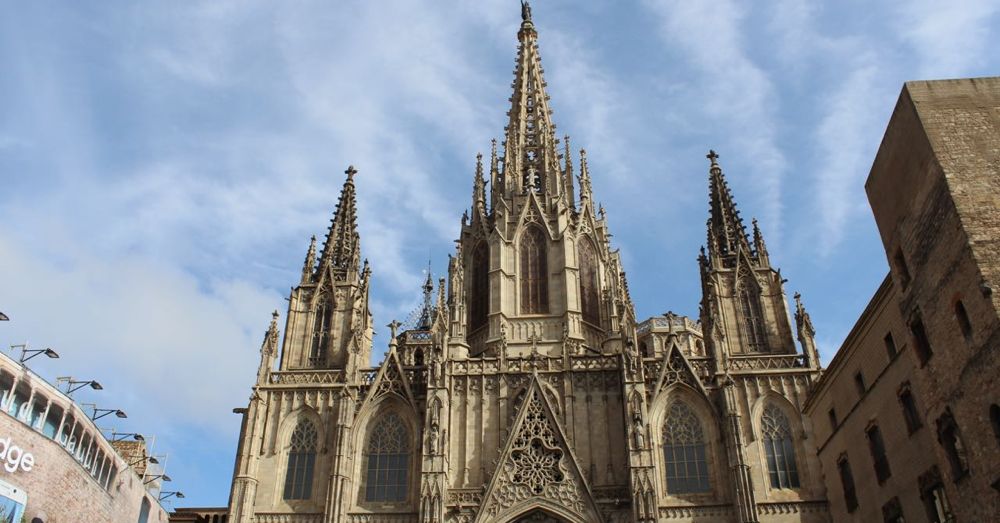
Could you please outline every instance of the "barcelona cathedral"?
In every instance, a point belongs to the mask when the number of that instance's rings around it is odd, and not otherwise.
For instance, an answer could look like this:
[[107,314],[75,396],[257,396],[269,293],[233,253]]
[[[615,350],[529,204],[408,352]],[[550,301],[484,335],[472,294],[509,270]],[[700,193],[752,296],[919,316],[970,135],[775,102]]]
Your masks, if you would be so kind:
[[790,311],[781,275],[772,265],[761,229],[743,222],[715,152],[706,161],[710,207],[706,243],[698,257],[703,292],[698,319],[669,314],[639,321],[629,294],[629,285],[602,208],[592,191],[586,152],[573,156],[568,138],[557,139],[530,6],[523,4],[509,119],[499,151],[495,140],[489,158],[479,157],[472,181],[471,211],[464,216],[445,279],[425,282],[423,309],[411,326],[392,322],[387,352],[379,366],[372,368],[373,320],[369,305],[372,271],[364,260],[357,225],[355,170],[350,167],[326,239],[309,245],[300,280],[291,292],[283,336],[279,334],[277,312],[265,337],[252,398],[245,409],[228,510],[229,523],[412,522],[643,522],[669,519],[715,521],[828,521],[826,497],[809,421],[802,413],[807,392],[821,374],[812,324],[797,294]]

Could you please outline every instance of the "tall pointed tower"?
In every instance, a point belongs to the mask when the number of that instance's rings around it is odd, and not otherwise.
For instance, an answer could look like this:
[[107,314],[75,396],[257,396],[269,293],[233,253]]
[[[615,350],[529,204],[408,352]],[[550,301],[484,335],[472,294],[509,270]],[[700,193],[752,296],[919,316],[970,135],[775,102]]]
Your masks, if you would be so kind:
[[471,220],[464,220],[450,272],[451,333],[457,357],[484,355],[496,356],[503,339],[509,355],[523,355],[533,350],[549,356],[560,355],[565,339],[571,340],[574,349],[596,354],[609,354],[622,351],[623,326],[634,324],[634,314],[618,253],[610,249],[610,238],[603,210],[595,209],[585,152],[580,150],[579,199],[576,193],[569,139],[565,138],[561,154],[546,89],[535,27],[525,3],[518,37],[519,47],[501,157],[494,141],[489,164],[489,196],[480,155],[474,175]]

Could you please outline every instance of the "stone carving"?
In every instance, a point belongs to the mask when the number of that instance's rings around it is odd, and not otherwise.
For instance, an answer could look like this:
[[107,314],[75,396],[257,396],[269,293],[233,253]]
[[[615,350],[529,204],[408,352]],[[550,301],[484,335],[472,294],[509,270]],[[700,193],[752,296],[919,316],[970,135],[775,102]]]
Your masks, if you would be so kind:
[[529,387],[524,403],[512,429],[510,438],[487,497],[481,519],[495,517],[501,512],[531,498],[538,497],[548,499],[579,514],[588,514],[587,494],[585,485],[551,414],[544,401],[541,390],[537,383]]

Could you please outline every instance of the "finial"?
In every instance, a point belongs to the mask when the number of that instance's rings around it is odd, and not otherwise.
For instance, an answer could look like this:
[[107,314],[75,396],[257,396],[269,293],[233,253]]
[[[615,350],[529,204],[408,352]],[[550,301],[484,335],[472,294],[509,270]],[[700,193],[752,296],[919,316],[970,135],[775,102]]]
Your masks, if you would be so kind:
[[353,165],[349,165],[347,169],[345,172],[348,176],[348,181],[353,181],[353,178],[356,173],[357,175],[357,171]]
[[714,150],[710,150],[708,154],[706,156],[710,161],[711,162],[711,166],[716,166],[718,165],[717,160],[719,156]]
[[521,0],[521,14],[523,22],[531,22],[531,8],[529,4],[526,0]]
[[390,330],[391,340],[395,340],[397,336],[397,330],[402,324],[398,321],[394,319],[393,321],[386,325]]

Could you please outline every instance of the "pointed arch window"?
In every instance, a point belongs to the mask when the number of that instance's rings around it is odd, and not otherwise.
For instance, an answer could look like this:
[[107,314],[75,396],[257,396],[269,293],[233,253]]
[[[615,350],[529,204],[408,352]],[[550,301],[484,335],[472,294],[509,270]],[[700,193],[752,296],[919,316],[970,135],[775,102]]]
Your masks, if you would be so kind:
[[407,496],[410,455],[410,434],[405,424],[398,414],[390,412],[381,417],[372,428],[366,447],[366,473],[365,500],[371,502],[388,502],[405,501]]
[[309,359],[310,364],[314,366],[322,365],[325,361],[328,351],[332,325],[334,307],[326,297],[322,297],[316,309],[314,315],[313,335],[312,344]]
[[668,493],[673,494],[680,494],[706,492],[710,490],[706,454],[706,444],[702,426],[696,415],[685,403],[675,402],[669,407],[663,429],[663,441]]
[[769,404],[764,409],[761,421],[761,430],[771,487],[776,489],[793,488],[798,488],[800,484],[796,464],[793,436],[791,425],[786,415],[774,404]]
[[317,428],[311,421],[304,420],[299,422],[291,436],[284,488],[283,498],[287,500],[310,499],[311,495],[315,463],[317,443]]
[[529,227],[523,234],[521,239],[520,248],[521,307],[523,313],[548,313],[547,259],[546,240],[542,231],[537,227]]
[[469,332],[473,331],[487,323],[489,308],[489,249],[486,241],[480,241],[473,250],[471,261],[471,294],[469,302]]
[[582,315],[584,320],[596,325],[600,323],[599,281],[598,276],[599,261],[592,243],[586,239],[582,239],[579,244],[580,295]]
[[[748,352],[762,352],[767,350],[767,346],[760,296],[759,291],[752,284],[740,283],[738,292],[741,311],[741,316],[744,338]],[[748,273],[741,278],[753,278]]]

